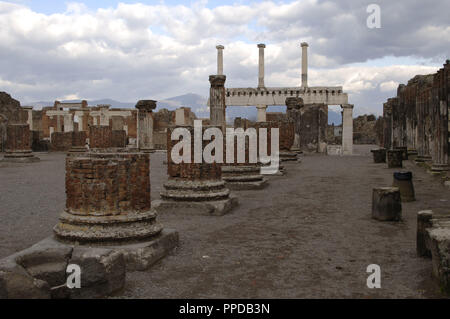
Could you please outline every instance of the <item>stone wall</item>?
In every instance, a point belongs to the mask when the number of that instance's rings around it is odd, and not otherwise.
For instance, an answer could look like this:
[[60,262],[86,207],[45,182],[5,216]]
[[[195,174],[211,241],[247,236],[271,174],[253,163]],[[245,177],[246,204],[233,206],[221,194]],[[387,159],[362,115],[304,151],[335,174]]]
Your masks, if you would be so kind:
[[377,144],[378,140],[375,128],[377,118],[373,115],[362,115],[353,119],[353,140],[354,144]]
[[126,147],[127,143],[127,139],[126,132],[123,130],[112,130],[112,132],[111,139],[112,137],[111,146],[114,147],[121,148]]
[[56,132],[52,133],[51,138],[50,149],[53,151],[68,151],[72,146],[72,132]]
[[448,166],[449,146],[449,134],[448,109],[450,105],[450,60],[447,60],[443,67],[437,73],[426,75],[418,75],[408,81],[407,85],[400,84],[397,91],[397,96],[388,100],[383,106],[382,130],[378,125],[377,131],[381,138],[380,145],[386,148],[390,148],[400,146],[405,146],[409,149],[417,150],[419,157],[432,157],[433,164]]
[[112,147],[112,131],[110,126],[93,125],[89,127],[89,147],[92,148],[108,148]]

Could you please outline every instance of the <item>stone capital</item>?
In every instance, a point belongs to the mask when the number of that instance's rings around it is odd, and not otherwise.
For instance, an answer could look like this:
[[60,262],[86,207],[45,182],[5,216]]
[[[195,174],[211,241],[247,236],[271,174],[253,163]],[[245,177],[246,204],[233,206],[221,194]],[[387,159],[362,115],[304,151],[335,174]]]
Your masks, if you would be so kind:
[[302,42],[301,45],[301,47],[308,47],[309,46],[308,43],[304,42]]
[[354,107],[354,105],[352,104],[343,104],[340,106],[344,109],[353,109]]
[[261,43],[256,46],[259,48],[265,48],[266,46],[267,45]]
[[211,75],[210,74],[209,79],[211,86],[216,87],[223,87],[226,80],[226,76],[224,75]]
[[217,44],[216,49],[221,50],[225,49],[224,48],[224,46],[222,45],[218,45]]
[[141,111],[145,111],[150,112],[156,108],[156,102],[158,101],[152,100],[139,100],[136,105],[135,107]]

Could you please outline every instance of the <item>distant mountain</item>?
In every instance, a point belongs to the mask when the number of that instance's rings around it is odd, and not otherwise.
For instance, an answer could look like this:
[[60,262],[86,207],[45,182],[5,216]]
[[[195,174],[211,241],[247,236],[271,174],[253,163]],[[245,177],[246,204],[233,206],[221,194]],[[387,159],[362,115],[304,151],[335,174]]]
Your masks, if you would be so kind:
[[[156,111],[165,108],[169,110],[174,110],[180,107],[190,107],[193,112],[200,118],[209,118],[209,109],[207,106],[207,98],[201,96],[197,94],[189,93],[183,95],[172,97],[157,101],[157,106]],[[256,121],[257,115],[257,111],[255,107],[229,106],[231,107],[227,107],[227,122],[232,123],[235,117],[241,117]],[[134,108],[136,103],[137,102],[121,102],[110,99],[101,99],[97,100],[88,100],[88,105],[92,106],[100,104],[110,104],[112,108]],[[341,125],[341,114],[330,109],[328,113],[328,124]],[[33,106],[37,109],[40,109],[45,106],[52,106],[55,102],[40,101],[38,102],[29,103],[29,105]],[[286,106],[269,106],[267,110],[269,112],[285,112]],[[60,102],[80,102],[80,100],[66,100]]]

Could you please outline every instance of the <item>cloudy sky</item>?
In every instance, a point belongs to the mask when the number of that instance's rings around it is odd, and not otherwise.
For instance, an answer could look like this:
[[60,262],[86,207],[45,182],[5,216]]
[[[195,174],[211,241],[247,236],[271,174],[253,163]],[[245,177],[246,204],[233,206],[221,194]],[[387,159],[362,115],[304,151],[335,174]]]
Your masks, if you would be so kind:
[[[356,0],[325,1],[315,0],[283,1],[145,1],[116,1],[112,0],[71,2],[51,0],[0,0],[0,91],[6,91],[25,104],[33,101],[63,99],[97,99],[108,98],[128,102],[146,98],[161,99],[192,92],[207,97],[209,90],[208,75],[216,73],[216,44],[224,44],[224,72],[227,76],[226,87],[249,87],[257,85],[258,43],[265,43],[266,86],[296,86],[300,84],[301,64],[300,42],[309,42],[309,86],[342,85],[355,106],[355,114],[371,113],[380,114],[383,100],[394,95],[397,85],[405,82],[415,75],[435,72],[450,55],[450,0],[398,0],[394,1]],[[367,28],[367,5],[377,3],[381,10],[381,28]]]

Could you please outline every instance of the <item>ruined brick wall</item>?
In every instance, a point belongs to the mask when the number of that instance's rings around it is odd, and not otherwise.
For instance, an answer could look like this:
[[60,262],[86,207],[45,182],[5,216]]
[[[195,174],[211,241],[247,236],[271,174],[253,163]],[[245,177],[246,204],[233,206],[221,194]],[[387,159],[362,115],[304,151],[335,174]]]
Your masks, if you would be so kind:
[[[221,163],[194,163],[194,128],[191,126],[184,126],[182,127],[188,129],[191,135],[191,163],[185,163],[183,162],[178,164],[174,163],[171,156],[172,149],[179,141],[171,139],[172,131],[177,127],[170,127],[167,131],[167,146],[168,144],[167,152],[168,174],[169,178],[182,178],[188,180],[216,180],[221,179]],[[202,140],[202,150],[211,141],[206,141]],[[203,126],[203,133],[208,127]],[[180,154],[182,156],[182,150]],[[203,155],[202,160],[203,162]]]
[[51,142],[50,147],[52,151],[69,151],[72,146],[72,132],[53,132],[51,136]]
[[6,139],[5,151],[9,152],[20,151],[31,151],[31,136],[28,124],[8,124],[6,131],[7,138]]
[[150,197],[149,154],[139,153],[90,153],[88,157],[66,157],[66,209],[70,212],[83,215],[119,215],[131,212],[141,212],[149,210],[151,206]]
[[362,115],[353,119],[353,140],[354,144],[377,144],[377,136],[375,127],[377,118],[373,115]]
[[53,118],[51,118],[45,114],[47,110],[51,110],[54,108],[50,107],[44,107],[42,110],[42,115],[41,122],[42,124],[43,138],[50,138],[50,127],[52,127],[54,128],[54,132],[56,132],[57,126],[57,120],[55,115]]
[[121,148],[126,147],[127,142],[126,144],[127,139],[126,132],[123,130],[112,130],[112,137],[111,146]]
[[153,138],[154,148],[158,150],[163,150],[167,149],[167,131],[154,131],[153,134]]
[[279,112],[266,112],[266,121],[269,122],[273,122],[284,121],[287,119],[287,115],[285,113]]
[[75,131],[70,133],[72,133],[72,141],[71,146],[78,147],[84,147],[86,144],[87,135],[86,132],[82,131]]
[[49,150],[50,149],[50,145],[49,141],[43,139],[43,131],[31,131],[32,141],[31,147],[33,152],[44,152]]
[[5,92],[0,92],[0,115],[6,120],[8,124],[21,124],[26,123],[28,117],[28,113],[20,107],[20,102],[14,99],[8,94]]
[[89,127],[89,144],[90,148],[108,148],[112,147],[112,131],[110,126],[93,125]]

